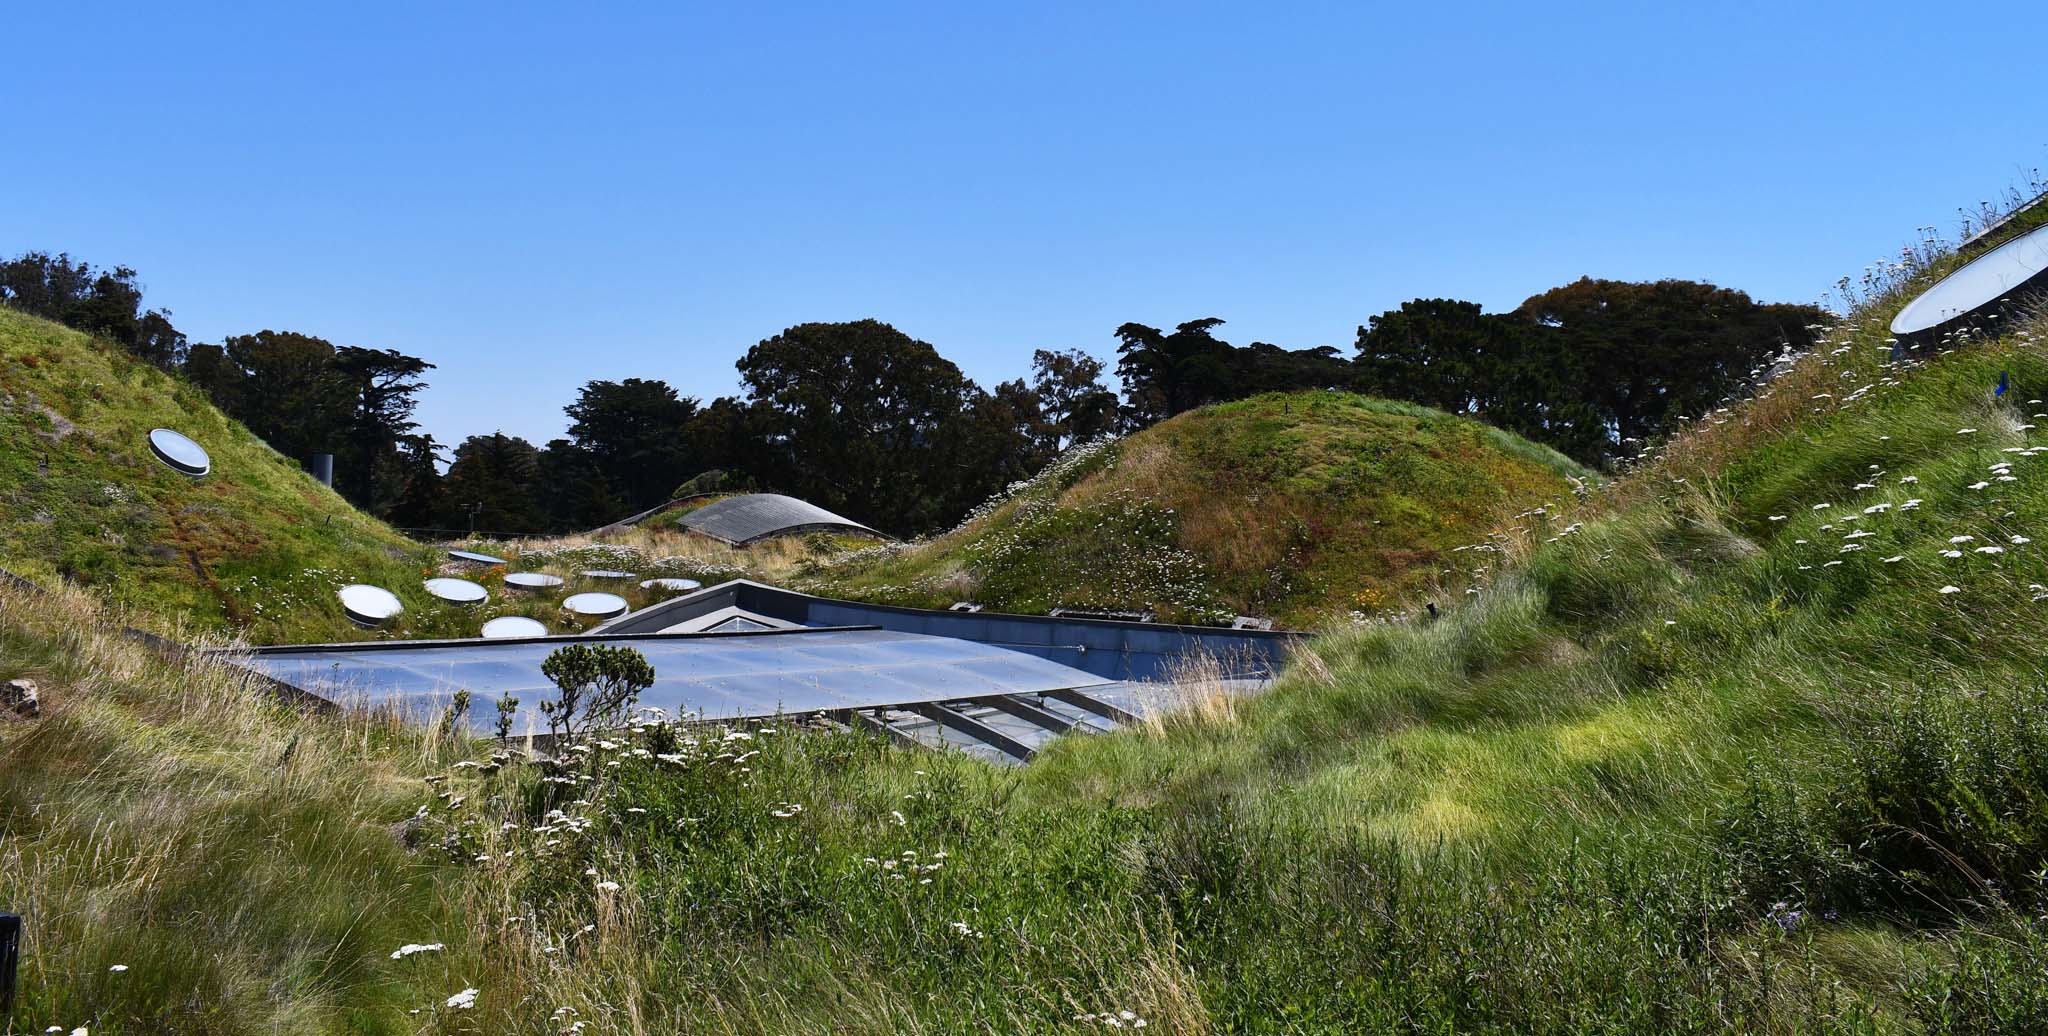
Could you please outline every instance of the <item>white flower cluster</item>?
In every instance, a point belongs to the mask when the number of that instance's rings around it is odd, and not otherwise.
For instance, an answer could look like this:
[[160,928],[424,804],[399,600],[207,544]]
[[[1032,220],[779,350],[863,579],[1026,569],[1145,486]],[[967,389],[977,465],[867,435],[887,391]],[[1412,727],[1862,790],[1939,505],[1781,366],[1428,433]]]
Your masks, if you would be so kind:
[[1087,465],[1108,452],[1121,440],[1114,433],[1105,435],[1071,446],[1053,461],[1029,478],[1011,483],[974,508],[957,524],[939,538],[951,535],[986,518],[1006,504],[1040,487],[1067,487]]
[[1095,1013],[1076,1014],[1073,1019],[1076,1022],[1100,1024],[1107,1028],[1120,1028],[1143,1029],[1148,1026],[1148,1021],[1131,1010],[1118,1010]]
[[862,862],[876,868],[885,879],[908,882],[914,879],[917,885],[930,885],[933,880],[931,875],[941,870],[950,854],[943,850],[932,853],[929,857],[923,857],[915,850],[905,850],[894,857],[865,857]]

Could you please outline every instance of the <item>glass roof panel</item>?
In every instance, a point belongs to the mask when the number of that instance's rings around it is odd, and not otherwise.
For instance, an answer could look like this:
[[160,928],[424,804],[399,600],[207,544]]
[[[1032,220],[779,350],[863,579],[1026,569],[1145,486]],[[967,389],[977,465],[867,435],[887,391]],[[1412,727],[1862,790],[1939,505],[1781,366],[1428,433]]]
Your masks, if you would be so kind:
[[[574,641],[617,644],[639,650],[656,670],[656,681],[639,701],[673,715],[718,719],[858,706],[871,706],[1104,685],[1103,677],[1002,647],[954,639],[884,630],[805,630],[741,635],[685,635],[497,641],[483,640],[268,648],[235,657],[240,663],[294,687],[348,704],[391,705],[410,715],[427,715],[442,709],[455,690],[467,689],[478,699],[469,721],[476,730],[487,729],[496,711],[487,705],[510,693],[520,699],[520,713],[537,713],[539,702],[554,700],[555,689],[540,672],[541,663],[552,650]],[[525,732],[530,717],[521,715],[512,729]]]

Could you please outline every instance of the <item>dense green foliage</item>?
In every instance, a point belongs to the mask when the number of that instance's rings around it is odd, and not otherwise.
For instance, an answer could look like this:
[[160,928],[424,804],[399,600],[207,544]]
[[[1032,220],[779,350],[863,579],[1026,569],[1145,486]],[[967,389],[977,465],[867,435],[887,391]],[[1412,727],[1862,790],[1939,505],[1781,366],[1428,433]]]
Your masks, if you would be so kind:
[[1125,426],[1141,428],[1197,407],[1274,391],[1344,387],[1352,381],[1352,370],[1332,346],[1290,351],[1262,342],[1239,348],[1213,336],[1213,330],[1225,322],[1217,317],[1183,322],[1171,332],[1131,322],[1117,328],[1119,360],[1117,372],[1126,392]]
[[194,345],[185,363],[185,372],[224,411],[285,456],[306,464],[318,453],[335,457],[335,489],[364,511],[408,525],[423,525],[431,518],[435,494],[437,445],[412,420],[430,363],[395,351],[340,346],[311,335],[267,330],[230,337],[221,345]]
[[876,320],[798,325],[753,346],[737,364],[748,391],[747,443],[736,446],[744,468],[766,483],[885,530],[913,530],[940,526],[1000,486],[1031,471],[1025,419],[1001,395],[984,393],[931,346]]
[[136,271],[126,266],[96,271],[88,262],[71,260],[68,254],[53,256],[40,252],[30,252],[0,263],[0,302],[26,313],[110,339],[151,364],[170,371],[184,362],[188,341],[169,321],[170,312],[160,309],[143,311]]
[[1773,356],[1805,351],[1829,316],[1814,306],[1757,304],[1741,292],[1678,279],[1638,283],[1585,278],[1530,298],[1510,314],[1486,314],[1473,302],[1416,300],[1374,318],[1359,330],[1356,386],[1367,393],[1416,401],[1480,419],[1554,447],[1590,465],[1636,454],[1675,430],[1681,421],[1698,415],[1756,382]]

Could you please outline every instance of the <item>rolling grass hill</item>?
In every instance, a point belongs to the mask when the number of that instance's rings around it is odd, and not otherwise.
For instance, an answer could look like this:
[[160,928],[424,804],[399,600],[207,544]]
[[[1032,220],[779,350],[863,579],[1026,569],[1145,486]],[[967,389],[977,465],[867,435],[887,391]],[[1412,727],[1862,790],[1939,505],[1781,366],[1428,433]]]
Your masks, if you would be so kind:
[[1592,476],[1560,454],[1485,425],[1414,405],[1328,391],[1267,395],[1185,413],[1120,441],[1079,449],[955,531],[927,544],[857,553],[848,564],[828,565],[810,585],[821,591],[940,607],[968,598],[1000,611],[1042,612],[1058,606],[1157,611],[1167,620],[1216,622],[1244,612],[1302,628],[1351,611],[1371,617],[1419,607],[1453,549],[1479,542],[1507,514],[1567,502]]
[[[482,621],[503,614],[528,614],[568,630],[553,595],[535,598],[502,592],[501,572],[452,567],[442,550],[412,541],[357,510],[217,410],[201,391],[103,342],[51,322],[0,307],[0,567],[43,585],[74,584],[114,604],[134,606],[135,620],[159,632],[271,643],[475,635]],[[399,595],[407,611],[381,630],[365,631],[348,622],[333,591],[357,582],[384,586]],[[212,455],[213,473],[195,481],[156,461],[145,437],[155,427],[169,427],[196,439]],[[423,592],[422,578],[437,574],[464,575],[487,584],[493,599],[477,608],[448,605]],[[572,576],[577,567],[607,567],[608,555],[602,551],[535,553],[524,567]],[[646,576],[676,574],[675,559],[635,558]],[[626,594],[637,606],[660,596],[628,587]]]
[[[358,511],[218,411],[198,389],[71,329],[0,306],[0,567],[45,584],[67,581],[111,600],[145,607],[144,620],[159,628],[177,625],[260,640],[362,636],[343,617],[332,592],[348,582],[382,583],[417,601],[421,569],[433,563],[433,554]],[[154,427],[168,427],[190,436],[211,452],[213,473],[195,481],[156,461],[145,438]]]

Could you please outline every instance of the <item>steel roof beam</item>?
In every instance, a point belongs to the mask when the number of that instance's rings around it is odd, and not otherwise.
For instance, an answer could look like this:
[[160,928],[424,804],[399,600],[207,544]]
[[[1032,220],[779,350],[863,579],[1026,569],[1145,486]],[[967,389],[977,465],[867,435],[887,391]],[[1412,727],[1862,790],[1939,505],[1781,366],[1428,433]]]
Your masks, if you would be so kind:
[[993,695],[962,700],[970,703],[995,709],[1056,734],[1062,734],[1077,727],[1085,732],[1092,732],[1091,728],[1033,704],[1019,697],[1010,695]]
[[1123,709],[1071,689],[1057,689],[1040,692],[1041,697],[1050,698],[1120,724],[1135,724],[1139,717]]
[[828,718],[854,729],[881,734],[900,747],[921,751],[929,747],[886,720],[861,709],[838,709],[824,713]]
[[1022,762],[1029,762],[1036,754],[1035,748],[982,722],[938,703],[923,702],[903,705],[900,709],[926,718],[984,743]]

